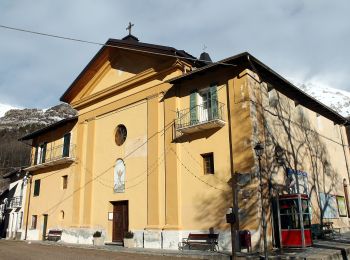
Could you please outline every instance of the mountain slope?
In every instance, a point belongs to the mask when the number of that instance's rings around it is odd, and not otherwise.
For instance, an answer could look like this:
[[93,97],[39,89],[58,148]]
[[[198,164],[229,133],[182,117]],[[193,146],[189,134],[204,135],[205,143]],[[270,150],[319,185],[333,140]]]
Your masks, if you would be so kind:
[[295,84],[295,85],[313,97],[334,110],[340,114],[345,117],[350,117],[350,92],[343,90],[336,89],[322,84],[309,83],[303,84],[299,84]]
[[[76,115],[76,111],[66,104],[61,104],[45,110],[37,109],[13,109],[6,111],[5,115],[0,118],[0,176],[14,168],[28,165],[30,160],[30,154],[31,150],[30,145],[18,141],[19,138],[34,131],[65,118],[71,117]],[[0,191],[3,182],[0,181]]]
[[68,117],[76,116],[76,111],[74,110],[67,104],[62,103],[62,104],[52,107],[48,109],[14,109],[8,110],[2,118],[0,118],[0,129],[4,129],[17,128],[24,127],[30,125],[34,125],[39,127],[43,127]]
[[18,108],[5,104],[1,104],[0,102],[0,118],[4,116],[6,112],[12,109],[18,109]]

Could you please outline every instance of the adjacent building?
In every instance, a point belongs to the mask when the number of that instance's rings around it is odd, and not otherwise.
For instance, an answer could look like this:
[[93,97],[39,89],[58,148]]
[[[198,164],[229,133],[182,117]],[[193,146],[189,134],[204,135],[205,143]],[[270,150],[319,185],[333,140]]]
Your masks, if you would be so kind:
[[[32,164],[25,169],[31,176],[26,203],[29,210],[25,215],[28,239],[44,239],[49,229],[61,229],[63,242],[92,243],[92,233],[101,230],[106,242],[122,243],[125,232],[132,230],[138,247],[178,249],[178,243],[190,233],[219,233],[219,246],[221,250],[231,250],[231,227],[225,220],[232,206],[237,218],[235,230],[250,230],[254,249],[259,248],[262,235],[260,217],[262,208],[266,209],[269,245],[277,244],[278,227],[273,202],[279,195],[296,193],[307,194],[310,205],[304,220],[318,223],[327,218],[343,230],[349,227],[349,203],[347,197],[347,184],[349,180],[349,149],[344,127],[346,119],[300,90],[250,54],[244,53],[212,63],[208,54],[203,54],[201,61],[186,52],[171,47],[142,43],[134,36],[130,35],[121,40],[109,39],[62,96],[61,101],[68,103],[79,112],[77,117],[65,120],[23,137],[21,141],[30,141],[32,147]],[[259,169],[254,147],[259,141],[264,144],[261,172],[263,179],[263,208],[259,193]]]
[[0,202],[0,229],[1,237],[8,239],[24,239],[25,227],[23,226],[24,208],[26,196],[26,176],[25,172],[20,169],[15,169],[3,175],[3,179],[4,178],[9,180],[9,187],[1,196],[2,198]]

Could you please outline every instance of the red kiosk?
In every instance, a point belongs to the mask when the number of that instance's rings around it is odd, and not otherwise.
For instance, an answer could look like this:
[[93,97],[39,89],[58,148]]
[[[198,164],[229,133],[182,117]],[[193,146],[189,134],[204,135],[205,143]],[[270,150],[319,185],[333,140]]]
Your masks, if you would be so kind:
[[286,195],[281,195],[279,196],[277,205],[278,209],[278,217],[280,237],[280,243],[281,247],[306,247],[312,245],[312,239],[310,218],[309,205],[309,200],[307,194],[290,194]]

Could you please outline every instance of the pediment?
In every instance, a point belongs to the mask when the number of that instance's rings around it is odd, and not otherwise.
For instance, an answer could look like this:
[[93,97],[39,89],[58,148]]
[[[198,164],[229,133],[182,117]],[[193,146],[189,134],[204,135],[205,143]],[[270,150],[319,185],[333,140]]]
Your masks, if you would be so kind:
[[126,80],[136,75],[136,73],[132,73],[121,67],[115,68],[108,60],[85,86],[77,97],[74,101],[86,98],[91,95],[95,94],[104,90],[118,83]]
[[108,57],[97,69],[88,71],[90,78],[81,88],[72,101],[73,105],[81,100],[87,100],[90,96],[93,97],[116,86],[120,83],[127,82],[134,78],[136,78],[141,75],[146,75],[147,73],[154,72],[159,69],[159,64],[163,64],[159,60],[151,59],[149,56],[136,53],[127,53],[119,52],[118,54]]

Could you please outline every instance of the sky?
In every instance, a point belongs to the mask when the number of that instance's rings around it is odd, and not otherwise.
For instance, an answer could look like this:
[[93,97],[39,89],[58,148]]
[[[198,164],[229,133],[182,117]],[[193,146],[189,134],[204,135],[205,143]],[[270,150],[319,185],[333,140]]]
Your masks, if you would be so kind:
[[[203,45],[207,46],[206,50],[214,61],[247,51],[288,79],[303,83],[309,83],[326,85],[336,88],[350,91],[350,50],[350,1],[300,0],[249,0],[245,1],[227,0],[188,0],[184,1],[164,0],[59,0],[54,1],[42,0],[0,0],[0,25],[13,27],[103,43],[109,38],[120,39],[127,35],[126,27],[130,20],[134,25],[132,33],[143,42],[170,46],[185,50],[198,58],[203,49]],[[18,107],[45,108],[58,104],[60,97],[99,49],[99,46],[79,43],[29,34],[0,28],[0,103],[7,104]]]

